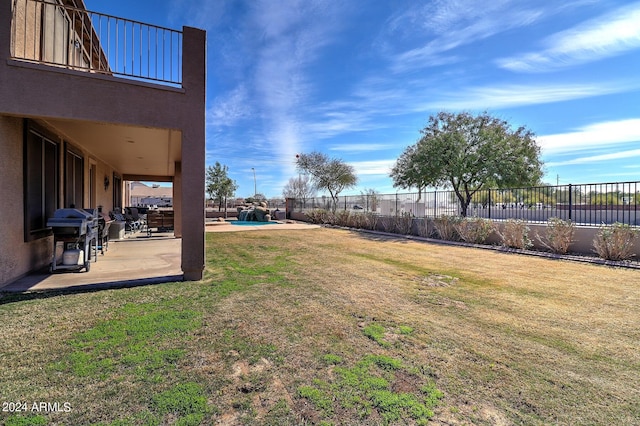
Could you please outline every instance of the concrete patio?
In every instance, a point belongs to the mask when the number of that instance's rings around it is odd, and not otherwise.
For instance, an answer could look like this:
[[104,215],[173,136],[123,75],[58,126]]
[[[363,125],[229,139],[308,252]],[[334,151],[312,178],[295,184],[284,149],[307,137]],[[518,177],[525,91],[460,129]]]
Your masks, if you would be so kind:
[[53,273],[42,271],[28,275],[1,288],[0,292],[17,292],[69,290],[78,291],[103,288],[135,286],[165,282],[182,281],[183,277],[181,269],[181,239],[173,237],[173,234],[156,234],[148,238],[143,232],[121,240],[111,241],[105,255],[98,254],[97,262],[92,261],[89,272],[82,271],[78,272],[62,271]]

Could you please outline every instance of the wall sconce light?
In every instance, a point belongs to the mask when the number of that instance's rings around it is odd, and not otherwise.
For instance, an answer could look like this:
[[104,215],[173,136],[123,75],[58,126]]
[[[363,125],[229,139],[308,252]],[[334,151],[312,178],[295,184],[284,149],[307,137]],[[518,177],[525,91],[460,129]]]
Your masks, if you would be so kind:
[[110,183],[109,177],[105,175],[104,180],[104,188],[106,192],[108,188]]

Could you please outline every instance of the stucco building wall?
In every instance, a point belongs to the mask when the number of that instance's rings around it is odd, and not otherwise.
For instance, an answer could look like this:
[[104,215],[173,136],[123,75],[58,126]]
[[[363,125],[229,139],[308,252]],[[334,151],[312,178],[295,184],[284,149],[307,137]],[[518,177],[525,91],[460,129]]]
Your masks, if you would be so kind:
[[[134,170],[126,162],[131,156],[120,155],[127,141],[110,139],[98,146],[92,140],[104,130],[126,132],[132,129],[143,135],[152,131],[160,132],[171,149],[162,178],[174,181],[174,208],[176,212],[175,236],[182,237],[182,268],[186,280],[201,280],[204,264],[204,207],[205,133],[205,65],[206,36],[204,31],[183,27],[182,86],[178,87],[150,83],[12,59],[12,50],[25,42],[19,40],[12,45],[12,0],[0,0],[0,166],[0,265],[0,287],[15,278],[48,263],[51,257],[52,238],[47,236],[27,243],[24,237],[24,123],[26,119],[36,122],[54,135],[59,146],[58,208],[64,207],[64,154],[67,143],[84,158],[84,205],[79,207],[87,208],[95,195],[95,206],[102,205],[107,212],[114,207],[113,197],[114,175],[119,175],[123,182],[132,176],[131,180],[151,177],[144,171],[158,163],[142,157],[159,150],[161,140],[150,137],[135,142],[145,145],[144,153],[140,154],[139,167]],[[91,164],[95,165],[95,192],[91,193],[89,182]],[[103,182],[106,175],[111,185],[105,190]]]

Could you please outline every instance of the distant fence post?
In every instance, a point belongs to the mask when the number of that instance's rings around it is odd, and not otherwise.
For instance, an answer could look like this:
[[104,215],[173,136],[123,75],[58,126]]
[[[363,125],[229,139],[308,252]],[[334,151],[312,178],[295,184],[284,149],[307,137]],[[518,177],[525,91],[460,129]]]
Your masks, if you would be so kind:
[[397,218],[398,214],[398,193],[396,193],[395,196],[395,215]]
[[573,196],[572,191],[572,184],[569,184],[569,198],[568,196],[569,211],[568,216],[570,222],[572,219],[572,200]]
[[438,217],[437,216],[437,206],[438,202],[437,195],[437,191],[434,191],[434,218]]
[[488,192],[488,218],[491,219],[491,208],[492,202],[491,191],[493,190],[489,189]]

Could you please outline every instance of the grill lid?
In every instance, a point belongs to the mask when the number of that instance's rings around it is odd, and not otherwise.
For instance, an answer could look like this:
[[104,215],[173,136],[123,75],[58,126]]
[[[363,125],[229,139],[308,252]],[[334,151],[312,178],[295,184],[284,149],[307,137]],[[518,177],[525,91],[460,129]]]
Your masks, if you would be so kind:
[[66,208],[62,208],[64,209],[59,209],[54,212],[53,218],[60,219],[65,219],[69,218],[80,219],[90,221],[94,219],[93,215],[89,212],[80,209]]

